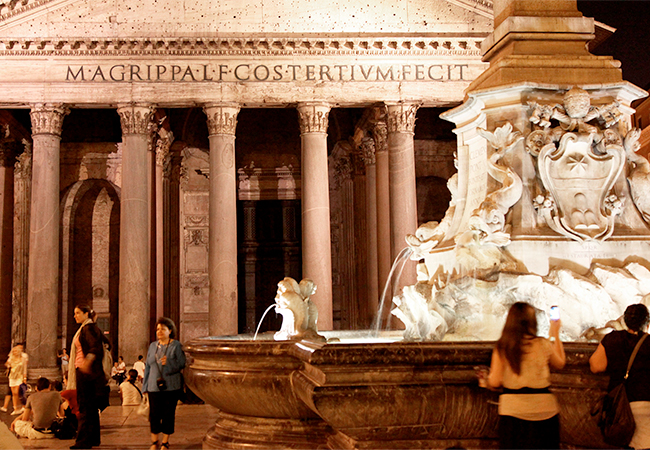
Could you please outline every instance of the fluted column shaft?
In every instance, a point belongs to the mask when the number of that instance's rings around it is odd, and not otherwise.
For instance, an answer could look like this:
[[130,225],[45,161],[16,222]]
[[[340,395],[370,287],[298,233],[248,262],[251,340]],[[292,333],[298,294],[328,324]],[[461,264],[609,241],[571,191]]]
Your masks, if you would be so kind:
[[[414,148],[414,132],[416,113],[419,105],[410,103],[401,103],[387,106],[387,115],[389,163],[389,169],[391,225],[391,252],[393,260],[406,247],[405,236],[417,229],[417,206],[416,183]],[[413,265],[407,265],[398,284],[402,286],[416,283],[415,270]]]
[[169,149],[173,140],[173,134],[164,130],[158,132],[159,137],[156,142],[155,151],[155,178],[154,182],[155,196],[154,218],[155,222],[155,240],[156,256],[155,260],[156,312],[156,316],[168,315],[164,310],[164,283],[165,271],[163,258],[164,254],[165,237],[163,232],[164,228],[164,190],[163,181],[165,164],[168,164]]
[[208,265],[210,289],[209,300],[209,335],[229,335],[238,333],[237,245],[237,191],[235,157],[235,135],[239,105],[233,104],[204,105],[204,111],[207,117],[210,151],[209,243]]
[[302,225],[302,245],[303,277],[312,279],[317,286],[316,294],[312,298],[318,309],[318,329],[323,330],[331,330],[333,326],[332,295],[332,273],[330,219],[327,137],[328,118],[330,107],[323,103],[306,103],[298,105],[298,109],[301,133]]
[[122,176],[120,230],[119,337],[119,354],[124,356],[126,361],[133,361],[148,348],[150,340],[150,317],[151,313],[150,284],[150,200],[149,191],[151,170],[148,164],[149,128],[154,109],[148,105],[119,105],[117,111],[120,117],[122,129]]
[[39,104],[32,107],[31,113],[33,149],[32,185],[30,228],[30,251],[28,277],[28,298],[27,312],[28,324],[26,336],[27,344],[27,352],[30,356],[29,373],[31,378],[41,376],[54,376],[57,372],[56,364],[59,281],[59,243],[60,223],[59,214],[60,142],[63,119],[70,111],[61,105]]

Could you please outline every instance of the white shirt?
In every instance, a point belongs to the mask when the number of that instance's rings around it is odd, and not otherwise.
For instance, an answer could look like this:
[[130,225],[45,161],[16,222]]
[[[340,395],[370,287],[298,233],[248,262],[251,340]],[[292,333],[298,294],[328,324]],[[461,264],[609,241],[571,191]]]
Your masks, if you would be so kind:
[[130,382],[126,381],[120,385],[120,389],[122,396],[122,406],[136,405],[140,405],[142,399],[140,394],[136,388]]
[[144,362],[140,361],[138,361],[134,363],[133,368],[134,369],[138,372],[138,376],[142,378],[144,378],[145,365]]

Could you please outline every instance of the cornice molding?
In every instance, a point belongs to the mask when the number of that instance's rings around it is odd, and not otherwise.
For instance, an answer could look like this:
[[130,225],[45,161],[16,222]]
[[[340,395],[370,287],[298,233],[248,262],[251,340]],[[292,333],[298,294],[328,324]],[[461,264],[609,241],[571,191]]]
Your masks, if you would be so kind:
[[0,54],[11,56],[103,56],[136,55],[190,55],[203,56],[236,55],[279,56],[299,54],[366,55],[401,55],[458,56],[481,57],[480,45],[486,36],[451,37],[442,35],[432,36],[407,36],[345,37],[324,39],[320,36],[312,37],[279,37],[257,38],[236,37],[222,38],[122,38],[115,39],[91,38],[46,39],[42,38],[0,38]]

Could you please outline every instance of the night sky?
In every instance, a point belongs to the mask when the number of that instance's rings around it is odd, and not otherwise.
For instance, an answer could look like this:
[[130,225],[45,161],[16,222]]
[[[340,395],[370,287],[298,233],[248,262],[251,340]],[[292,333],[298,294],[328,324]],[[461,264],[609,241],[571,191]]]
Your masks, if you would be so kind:
[[644,0],[621,0],[617,1],[605,0],[577,0],[578,8],[586,17],[592,17],[598,21],[604,23],[617,29],[617,31],[592,52],[598,55],[609,55],[621,61],[624,79],[646,90],[650,89],[650,1]]

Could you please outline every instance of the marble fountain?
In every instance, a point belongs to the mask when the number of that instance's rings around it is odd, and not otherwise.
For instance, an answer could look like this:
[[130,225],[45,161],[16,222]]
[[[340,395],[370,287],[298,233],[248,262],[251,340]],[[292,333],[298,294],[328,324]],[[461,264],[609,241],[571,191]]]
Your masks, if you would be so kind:
[[316,312],[309,298],[314,288],[285,279],[279,285],[276,307],[285,319],[277,335],[211,337],[194,340],[186,347],[191,363],[185,379],[200,397],[220,410],[219,418],[204,440],[204,447],[221,449],[312,448],[348,449],[477,448],[496,448],[498,394],[478,387],[475,368],[489,363],[493,341],[498,338],[509,305],[522,299],[537,307],[541,335],[547,332],[549,306],[556,304],[562,309],[562,334],[568,361],[565,369],[553,373],[553,389],[561,403],[561,439],[564,447],[605,448],[589,411],[606,387],[606,377],[589,372],[588,359],[601,335],[621,326],[620,317],[628,304],[646,301],[650,292],[650,188],[650,162],[637,153],[639,132],[629,126],[629,99],[643,93],[626,82],[585,88],[563,88],[526,83],[509,87],[513,105],[504,108],[504,89],[474,92],[464,104],[444,114],[447,119],[466,125],[459,129],[458,173],[448,183],[453,195],[447,214],[440,223],[426,223],[406,239],[413,259],[418,262],[418,281],[393,298],[393,314],[405,324],[405,331],[357,331],[317,332]]

